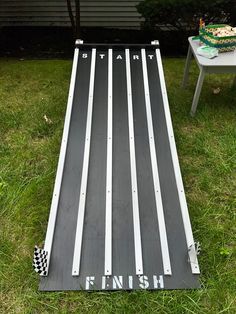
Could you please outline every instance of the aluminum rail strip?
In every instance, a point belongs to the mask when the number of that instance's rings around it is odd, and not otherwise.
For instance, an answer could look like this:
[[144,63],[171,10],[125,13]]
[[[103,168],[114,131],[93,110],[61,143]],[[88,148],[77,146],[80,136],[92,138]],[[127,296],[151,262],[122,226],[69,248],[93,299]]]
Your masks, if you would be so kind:
[[94,47],[92,50],[91,68],[90,75],[88,102],[87,119],[86,125],[85,144],[84,152],[83,167],[81,181],[80,196],[79,201],[77,223],[75,241],[74,250],[72,272],[72,276],[79,276],[80,268],[81,251],[83,234],[84,219],[86,199],[87,183],[88,177],[89,159],[90,151],[91,133],[92,123],[93,101],[94,86],[95,74],[96,54],[96,50]]
[[172,160],[174,166],[174,170],[177,187],[181,210],[185,233],[187,244],[187,248],[189,256],[189,260],[191,268],[193,274],[200,274],[200,271],[197,257],[197,253],[195,247],[191,225],[190,220],[184,189],[181,173],[177,152],[174,135],[169,106],[163,68],[161,58],[160,50],[156,49],[157,68],[158,68],[159,75],[162,94],[164,105],[165,118],[166,118],[168,136],[171,150]]
[[146,58],[146,54],[145,49],[141,49],[143,74],[144,90],[145,97],[146,111],[149,140],[149,144],[151,159],[153,180],[155,197],[156,204],[156,208],[158,220],[159,230],[161,246],[163,265],[165,275],[172,275],[170,261],[168,244],[166,230],[164,214],[163,207],[161,192],[157,160],[155,140],[153,126],[151,105],[150,101],[149,86],[147,70]]
[[82,42],[74,44],[76,47],[81,49],[84,50],[93,48],[98,49],[103,49],[107,50],[107,49],[120,50],[125,48],[128,49],[140,49],[142,48],[154,50],[159,47],[159,42],[155,42],[152,44],[129,44],[115,43],[111,44],[95,43],[87,43]]
[[46,276],[47,276],[49,269],[51,253],[53,241],[55,226],[56,222],[58,205],[59,201],[62,180],[63,176],[64,166],[66,154],[70,125],[71,115],[73,105],[73,101],[75,85],[77,70],[79,50],[80,49],[76,48],[74,54],[70,84],[68,99],[67,104],[67,108],[65,118],[63,134],[62,138],[59,158],[56,176],[51,205],[48,224],[45,241],[44,249],[47,253],[47,261]]
[[130,59],[130,53],[129,49],[125,49],[126,63],[126,68],[127,90],[128,112],[129,139],[130,151],[131,182],[132,199],[133,217],[134,238],[135,250],[135,257],[136,275],[143,275],[143,264],[142,254],[141,233],[140,228],[139,205],[138,194],[137,177],[136,160],[135,153],[135,149],[134,126],[133,115],[132,92],[131,82]]
[[113,60],[112,57],[113,53],[111,48],[108,51],[108,103],[107,126],[107,158],[106,181],[106,206],[105,229],[105,256],[104,275],[112,275],[112,159],[113,137],[113,98],[112,96],[113,80],[112,81],[113,76],[112,64]]

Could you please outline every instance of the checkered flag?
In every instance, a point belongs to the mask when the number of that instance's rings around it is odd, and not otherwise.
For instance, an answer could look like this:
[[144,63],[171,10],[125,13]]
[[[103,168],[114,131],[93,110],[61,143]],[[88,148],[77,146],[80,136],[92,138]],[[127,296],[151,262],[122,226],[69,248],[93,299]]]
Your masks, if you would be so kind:
[[46,276],[47,274],[47,258],[48,252],[44,250],[39,248],[40,247],[35,246],[34,250],[33,265],[34,270],[42,276]]
[[199,242],[195,242],[195,246],[196,254],[199,255],[201,251],[201,246]]

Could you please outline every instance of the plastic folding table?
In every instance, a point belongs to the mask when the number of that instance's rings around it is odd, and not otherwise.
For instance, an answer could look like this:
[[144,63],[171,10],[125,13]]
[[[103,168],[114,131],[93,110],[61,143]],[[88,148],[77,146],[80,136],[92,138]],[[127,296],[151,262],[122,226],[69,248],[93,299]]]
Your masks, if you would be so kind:
[[[197,49],[199,46],[199,40],[194,40],[194,37],[188,37],[189,45],[187,57],[186,61],[182,86],[185,87],[187,83],[191,59],[192,55],[193,55],[196,61],[200,71],[197,83],[193,100],[190,115],[194,116],[197,108],[200,95],[204,79],[206,74],[215,73],[231,73],[236,75],[236,57],[236,51],[223,53],[219,53],[219,56],[212,59],[205,58],[197,54]],[[234,82],[234,86],[236,83],[236,77],[235,75]]]

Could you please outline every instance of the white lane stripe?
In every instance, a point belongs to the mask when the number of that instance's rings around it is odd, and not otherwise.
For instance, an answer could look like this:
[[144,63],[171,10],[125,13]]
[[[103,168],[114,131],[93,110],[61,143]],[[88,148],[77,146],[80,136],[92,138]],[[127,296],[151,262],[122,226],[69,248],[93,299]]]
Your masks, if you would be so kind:
[[88,174],[89,160],[90,150],[91,134],[92,122],[93,102],[94,86],[95,72],[96,54],[96,50],[94,47],[92,50],[91,64],[90,79],[88,101],[87,119],[86,126],[85,145],[84,150],[84,154],[82,174],[80,193],[77,222],[74,251],[72,271],[72,276],[79,276],[80,268],[81,252],[83,232],[84,219],[86,198],[87,186]]
[[161,58],[160,50],[156,49],[157,64],[159,75],[164,105],[165,118],[166,120],[168,134],[170,145],[171,153],[175,175],[175,176],[180,203],[182,216],[185,232],[187,244],[187,251],[191,246],[193,249],[189,251],[189,258],[191,269],[193,274],[200,274],[200,271],[197,256],[195,249],[193,236],[189,214],[187,205],[181,173],[177,152],[174,136],[173,128],[171,120],[169,105],[166,88],[162,63]]
[[153,127],[152,113],[150,100],[149,87],[146,59],[146,54],[145,49],[141,49],[142,61],[143,74],[144,88],[146,109],[147,121],[149,139],[149,143],[151,159],[153,180],[155,197],[158,222],[160,239],[162,256],[164,272],[165,275],[171,275],[171,268],[166,230],[164,215],[162,199],[161,193],[159,176],[157,160],[156,152],[156,148]]
[[104,275],[112,275],[112,164],[113,130],[113,98],[112,93],[113,83],[112,79],[113,75],[112,61],[113,63],[112,56],[113,56],[112,49],[108,49],[108,103],[107,126],[107,158],[106,181],[106,206],[105,229],[105,256]]
[[74,92],[76,77],[78,61],[79,50],[80,49],[76,48],[74,54],[72,70],[70,84],[68,99],[67,104],[67,108],[65,118],[63,134],[62,138],[59,158],[56,176],[51,205],[48,224],[44,246],[44,250],[48,252],[47,259],[48,261],[47,264],[46,276],[48,273],[49,267],[52,247],[55,227],[56,220],[60,193],[64,167],[66,153],[70,126],[71,115],[73,104]]
[[137,181],[136,164],[135,149],[134,128],[133,115],[132,92],[131,82],[130,61],[130,53],[129,49],[125,49],[126,59],[126,67],[127,89],[128,113],[129,136],[130,154],[131,175],[132,195],[133,219],[134,235],[135,257],[136,275],[142,275],[143,273],[142,247],[141,240],[140,222],[139,211],[138,190]]

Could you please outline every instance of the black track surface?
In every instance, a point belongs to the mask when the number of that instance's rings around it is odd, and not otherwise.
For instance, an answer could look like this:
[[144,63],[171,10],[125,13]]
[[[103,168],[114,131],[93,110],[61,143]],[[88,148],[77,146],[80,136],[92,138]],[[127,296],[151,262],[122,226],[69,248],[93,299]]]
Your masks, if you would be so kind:
[[[162,284],[154,286],[153,275],[159,280],[163,275],[164,289],[199,288],[198,276],[192,274],[188,260],[187,247],[182,219],[168,137],[157,63],[153,49],[145,51],[147,55],[154,55],[152,60],[147,57],[147,63],[155,139],[159,172],[172,270],[172,276],[164,276],[163,271],[160,241],[154,194],[145,105],[142,67],[140,50],[131,50],[131,73],[136,154],[142,244],[144,273],[146,277],[138,277],[135,273],[135,263],[131,187],[128,123],[125,53],[124,49],[113,51],[113,209],[113,275],[109,278],[102,278],[104,271],[105,204],[107,125],[107,105],[108,53],[103,50],[97,52],[95,78],[94,99],[90,158],[83,238],[80,277],[72,277],[72,264],[82,168],[87,111],[91,53],[89,48],[87,51],[80,52],[77,73],[70,131],[56,225],[49,272],[48,276],[41,278],[40,290],[79,290],[83,289],[96,290],[104,289],[102,282],[107,290],[123,289],[127,290],[146,288],[150,289],[163,288]],[[121,288],[116,282],[115,276],[120,276]],[[86,52],[89,58],[81,59],[81,54]],[[132,55],[139,55],[139,60],[133,60]],[[106,54],[103,59],[99,58],[100,53]],[[117,55],[121,55],[122,59],[116,59]]]

